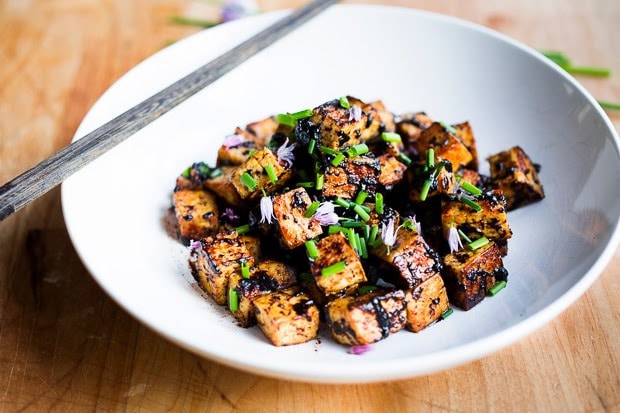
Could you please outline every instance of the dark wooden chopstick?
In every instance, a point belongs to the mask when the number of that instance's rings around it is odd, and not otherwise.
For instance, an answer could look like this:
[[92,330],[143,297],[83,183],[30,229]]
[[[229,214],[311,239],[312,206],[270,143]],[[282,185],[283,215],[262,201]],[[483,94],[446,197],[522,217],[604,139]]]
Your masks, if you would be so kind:
[[0,187],[0,222],[26,205],[46,193],[65,179],[101,155],[227,73],[246,60],[284,36],[336,2],[338,0],[315,0],[287,16],[225,53],[120,115],[57,152],[30,169]]

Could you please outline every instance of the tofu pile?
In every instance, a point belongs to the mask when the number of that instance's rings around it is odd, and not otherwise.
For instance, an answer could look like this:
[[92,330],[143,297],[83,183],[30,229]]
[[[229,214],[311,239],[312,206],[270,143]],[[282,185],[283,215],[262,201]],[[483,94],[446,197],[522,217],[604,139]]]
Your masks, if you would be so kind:
[[518,145],[488,157],[490,176],[480,175],[477,148],[472,126],[467,122],[452,125],[432,119],[423,112],[394,115],[380,100],[368,103],[348,95],[300,112],[280,114],[240,127],[222,141],[214,167],[201,162],[193,163],[177,178],[173,198],[180,239],[189,245],[189,264],[199,285],[214,302],[227,308],[240,326],[247,328],[257,325],[273,345],[280,346],[302,343],[317,338],[320,326],[337,342],[346,346],[369,345],[402,330],[418,333],[451,313],[454,306],[467,311],[506,285],[508,273],[503,264],[512,234],[506,213],[545,198],[538,176],[539,168]]

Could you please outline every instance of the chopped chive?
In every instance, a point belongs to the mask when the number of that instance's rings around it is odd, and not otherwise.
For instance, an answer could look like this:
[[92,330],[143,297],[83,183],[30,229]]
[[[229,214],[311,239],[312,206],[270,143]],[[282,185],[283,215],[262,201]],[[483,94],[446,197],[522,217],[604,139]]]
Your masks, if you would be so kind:
[[369,239],[371,228],[370,230],[370,225],[366,224],[362,227],[363,234],[363,238],[367,241]]
[[469,193],[474,196],[480,195],[483,191],[470,183],[464,180],[461,184],[461,188],[462,188]]
[[463,240],[467,243],[471,243],[472,241],[461,229],[457,229],[458,234],[460,235]]
[[351,147],[346,151],[349,156],[349,157],[353,157],[361,155],[366,153],[369,152],[369,147],[364,143],[360,143],[362,144],[357,144]]
[[239,299],[237,291],[233,288],[229,288],[228,295],[228,299],[229,309],[231,312],[235,312],[238,310],[239,304]]
[[358,253],[359,253],[359,245],[357,244],[357,240],[355,230],[354,228],[348,228],[347,235],[348,240],[352,248]]
[[365,225],[364,222],[351,220],[352,221],[343,221],[342,223],[342,227],[347,228],[361,228]]
[[407,219],[400,225],[404,228],[411,230],[416,230],[416,228],[414,224],[412,219]]
[[181,175],[185,178],[190,178],[191,174],[191,171],[192,167],[190,166],[183,171]]
[[368,192],[364,191],[360,191],[357,195],[354,202],[357,204],[361,205],[364,202],[368,195]]
[[449,316],[453,314],[453,309],[450,307],[448,307],[441,315],[442,320],[444,320],[449,317]]
[[308,153],[311,154],[313,153],[316,145],[316,140],[310,140],[308,146]]
[[339,232],[343,232],[343,234],[346,230],[347,229],[342,226],[341,226],[332,225],[328,227],[328,234],[331,235]]
[[368,255],[366,242],[364,238],[363,237],[359,237],[359,234],[356,234],[357,239],[358,243],[360,246],[361,254],[361,258],[368,258]]
[[397,159],[401,162],[407,166],[409,166],[412,162],[412,161],[408,156],[401,152],[401,153],[398,154]]
[[353,208],[353,209],[358,215],[362,220],[367,221],[371,218],[370,217],[368,213],[363,209],[361,205],[355,205]]
[[391,132],[382,132],[381,137],[383,141],[388,142],[401,142],[402,140],[401,136],[399,134]]
[[440,125],[447,131],[452,134],[456,135],[457,133],[456,129],[452,126],[443,121],[439,121]]
[[477,203],[465,197],[461,197],[460,200],[462,202],[469,206],[477,212],[481,211],[482,209],[482,207]]
[[371,212],[371,208],[365,205],[360,205],[361,209],[365,211],[366,213],[370,213]]
[[368,239],[368,244],[372,246],[375,242],[377,238],[378,232],[379,229],[377,225],[373,225],[371,228],[371,230]]
[[312,116],[313,112],[313,110],[311,109],[306,109],[290,114],[290,115],[294,120],[298,120],[306,118]]
[[435,161],[434,148],[430,147],[427,151],[427,156],[426,165],[429,169],[435,167]]
[[486,245],[490,242],[487,237],[484,237],[484,236],[480,238],[468,243],[467,246],[468,249],[473,251],[478,249]]
[[498,291],[500,291],[506,287],[506,281],[504,280],[502,280],[498,282],[492,287],[491,287],[488,293],[490,294],[488,295],[494,296],[500,292]]
[[331,162],[332,165],[336,167],[345,159],[345,155],[341,152],[339,154],[338,152]]
[[278,114],[276,117],[277,122],[284,125],[292,127],[296,126],[295,125],[295,120],[292,115],[288,114]]
[[341,107],[346,109],[350,108],[350,104],[347,97],[345,96],[343,96],[339,98],[339,102]]
[[248,224],[247,224],[240,226],[235,228],[235,229],[239,236],[247,233],[250,231],[250,225]]
[[375,209],[378,214],[383,214],[384,212],[384,201],[383,194],[379,192],[378,191],[375,195]]
[[427,197],[430,190],[431,184],[432,184],[432,180],[430,178],[424,181],[420,194],[420,199],[421,201],[425,201]]
[[346,263],[345,261],[341,261],[334,264],[324,268],[321,270],[321,274],[323,277],[327,277],[338,273],[342,271],[346,268]]
[[605,101],[598,100],[599,105],[604,109],[611,110],[615,110],[620,111],[620,103],[609,102]]
[[365,294],[376,290],[377,288],[377,287],[373,285],[368,285],[370,286],[362,286],[357,289],[358,294]]
[[219,22],[212,21],[181,16],[175,15],[170,18],[170,23],[173,24],[189,26],[194,26],[204,28],[209,28],[217,25]]
[[295,185],[298,187],[310,188],[314,187],[315,183],[313,182],[305,181],[307,182],[299,182]]
[[248,157],[250,157],[254,155],[257,151],[257,149],[253,148],[249,150],[248,153]]
[[[378,237],[375,241],[369,244],[371,247],[376,249],[376,248],[380,247],[383,243],[383,242],[381,238],[382,237]],[[388,247],[387,253],[389,256],[389,245]]]
[[351,204],[350,203],[350,202],[339,197],[335,199],[334,202],[338,205],[345,208],[349,208]]
[[319,147],[319,151],[331,155],[336,155],[340,152],[339,151],[329,148],[325,146],[320,145]]
[[315,259],[319,257],[319,252],[315,242],[313,240],[309,240],[305,242],[305,245],[308,255],[311,259]]
[[250,277],[249,265],[247,261],[242,261],[241,264],[241,274],[243,278],[247,278],[246,279]]
[[575,66],[570,65],[566,66],[560,66],[569,73],[573,74],[589,76],[602,77],[608,77],[611,75],[611,71],[609,68],[599,67],[579,66]]
[[308,218],[312,217],[318,208],[319,208],[320,204],[318,201],[313,201],[310,205],[306,211],[304,215],[307,219]]
[[546,57],[548,58],[557,64],[561,66],[570,65],[570,60],[564,53],[557,51],[542,51],[541,53]]
[[254,178],[247,172],[243,172],[240,178],[242,184],[243,183],[250,191],[254,191],[257,187],[258,185]]
[[212,179],[217,177],[221,175],[222,175],[223,171],[219,168],[216,168],[212,169],[209,175],[210,178]]
[[269,164],[267,164],[264,168],[264,169],[268,176],[271,182],[274,184],[278,181],[278,178],[274,168],[273,165]]
[[316,190],[320,190],[323,188],[324,180],[324,174],[317,174],[315,188]]

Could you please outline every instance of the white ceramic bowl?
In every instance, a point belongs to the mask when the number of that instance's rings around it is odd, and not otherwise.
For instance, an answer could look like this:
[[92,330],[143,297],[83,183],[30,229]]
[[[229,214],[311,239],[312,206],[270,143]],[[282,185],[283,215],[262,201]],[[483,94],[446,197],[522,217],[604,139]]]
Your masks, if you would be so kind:
[[[446,368],[479,358],[529,334],[568,307],[593,283],[612,255],[619,241],[620,191],[620,166],[618,138],[611,124],[590,95],[579,84],[534,51],[496,32],[452,18],[413,10],[374,6],[336,6],[264,51],[67,180],[61,191],[66,224],[79,256],[102,288],[133,316],[163,336],[196,353],[243,370],[286,379],[326,382],[365,382],[410,377]],[[424,110],[434,118],[451,122],[470,121],[476,134],[481,158],[518,144],[543,168],[540,175],[548,197],[541,202],[510,213],[509,218],[514,234],[505,264],[510,273],[508,287],[494,298],[489,298],[469,312],[455,311],[455,315],[418,334],[400,332],[379,343],[363,356],[354,356],[328,338],[282,349],[270,345],[257,328],[239,329],[224,309],[213,304],[197,290],[186,263],[187,249],[167,235],[162,219],[170,206],[175,177],[190,163],[201,160],[214,163],[217,145],[236,127],[275,113],[303,109],[347,93],[367,100],[382,99],[394,113]],[[131,70],[105,93],[87,115],[76,134],[76,139],[285,15],[281,11],[241,20],[199,33],[163,50]]]

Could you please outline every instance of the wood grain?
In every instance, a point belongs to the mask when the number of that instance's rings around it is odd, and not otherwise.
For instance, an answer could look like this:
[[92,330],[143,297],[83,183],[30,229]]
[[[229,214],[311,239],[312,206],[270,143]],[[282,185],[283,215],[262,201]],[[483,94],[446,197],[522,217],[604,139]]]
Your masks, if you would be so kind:
[[[253,376],[197,357],[164,340],[132,319],[98,288],[78,259],[64,227],[58,190],[54,190],[0,224],[0,412],[22,411],[180,411],[247,412],[332,411],[432,411],[620,411],[620,307],[617,298],[620,287],[620,250],[589,291],[555,320],[523,340],[481,360],[432,375],[397,382],[362,385],[320,385],[289,382]],[[83,116],[101,93],[127,70],[168,43],[196,30],[167,23],[171,15],[188,13],[205,2],[178,0],[20,0],[0,0],[0,139],[0,181],[5,182],[67,144]],[[578,78],[591,93],[602,100],[620,101],[620,47],[615,26],[620,19],[620,3],[612,1],[542,0],[535,2],[508,0],[502,2],[446,0],[442,2],[391,0],[387,3],[453,15],[496,29],[537,49],[561,49],[571,56],[576,63],[611,67],[616,74],[608,79]],[[264,11],[304,4],[296,0],[264,0],[259,3]],[[609,114],[616,128],[620,130],[620,115]]]

